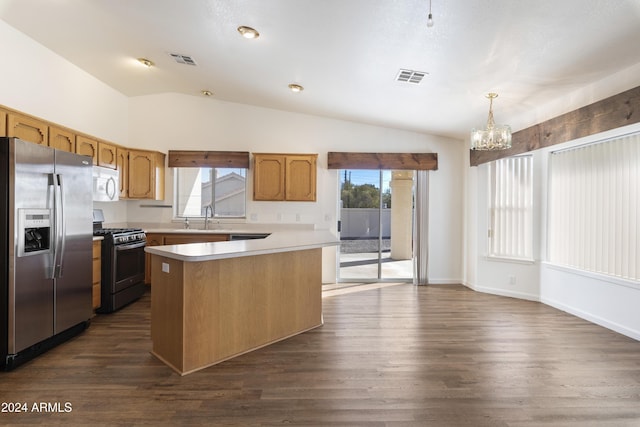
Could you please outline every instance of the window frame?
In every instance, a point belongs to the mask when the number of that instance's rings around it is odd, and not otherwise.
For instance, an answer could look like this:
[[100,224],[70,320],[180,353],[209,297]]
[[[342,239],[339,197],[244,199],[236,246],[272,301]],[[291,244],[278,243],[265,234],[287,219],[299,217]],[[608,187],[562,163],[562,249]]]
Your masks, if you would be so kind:
[[[205,214],[202,207],[199,215],[192,215],[181,213],[180,192],[180,171],[185,169],[185,173],[189,170],[198,169],[201,174],[205,170],[209,170],[212,184],[211,189],[212,211],[211,218],[218,220],[246,220],[247,216],[247,185],[249,168],[239,167],[218,167],[203,166],[199,167],[174,167],[173,216],[173,220],[194,219],[205,219]],[[221,169],[236,170],[243,170],[245,174],[241,175],[244,179],[243,211],[243,215],[219,215],[216,206],[215,198],[216,194],[216,172]],[[201,196],[200,203],[202,199]]]
[[[507,157],[490,162],[488,166],[488,196],[487,206],[488,214],[487,255],[488,259],[527,263],[535,262],[534,256],[533,227],[534,223],[533,201],[534,179],[533,169],[534,156],[530,153]],[[498,167],[510,168],[519,167],[525,169],[523,173],[519,173],[519,180],[524,179],[525,189],[518,185],[513,174],[507,177],[508,181],[498,179]],[[496,206],[498,188],[499,184],[505,190],[500,197],[502,205]],[[518,165],[498,165],[505,163],[515,163],[513,162],[525,163]],[[505,245],[509,249],[504,249]]]

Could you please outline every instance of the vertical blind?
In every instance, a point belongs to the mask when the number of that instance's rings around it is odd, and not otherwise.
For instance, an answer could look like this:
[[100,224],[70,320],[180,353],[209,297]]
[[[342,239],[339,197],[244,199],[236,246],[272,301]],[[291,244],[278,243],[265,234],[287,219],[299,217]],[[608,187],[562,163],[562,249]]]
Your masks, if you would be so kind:
[[638,228],[640,220],[640,133],[572,149],[552,153],[550,163],[549,234],[549,260],[555,263],[635,281],[640,281]]
[[530,260],[532,259],[532,221],[533,197],[532,184],[533,174],[532,167],[533,161],[530,155],[500,159],[492,163],[490,176],[492,189],[491,200],[490,256]]

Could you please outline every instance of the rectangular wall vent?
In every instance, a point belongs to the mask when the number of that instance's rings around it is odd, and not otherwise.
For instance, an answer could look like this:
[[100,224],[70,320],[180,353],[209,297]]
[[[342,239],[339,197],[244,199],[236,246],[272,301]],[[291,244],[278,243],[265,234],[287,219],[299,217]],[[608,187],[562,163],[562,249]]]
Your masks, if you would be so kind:
[[424,72],[404,69],[400,69],[396,77],[396,81],[400,82],[404,82],[414,84],[419,84],[422,80],[428,73]]
[[194,66],[197,65],[195,61],[191,56],[174,53],[169,53],[169,54],[177,63]]

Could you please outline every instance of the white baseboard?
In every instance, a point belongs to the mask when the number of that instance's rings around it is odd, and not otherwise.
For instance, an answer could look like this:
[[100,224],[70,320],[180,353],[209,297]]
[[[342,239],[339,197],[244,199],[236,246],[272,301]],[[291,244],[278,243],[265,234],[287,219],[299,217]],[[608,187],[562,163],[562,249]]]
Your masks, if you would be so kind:
[[552,307],[588,321],[634,339],[640,341],[640,331],[630,329],[616,323],[607,320],[600,317],[564,304],[557,301],[545,298],[541,298],[541,302]]
[[541,302],[538,295],[515,291],[511,291],[503,289],[486,287],[473,285],[464,281],[463,285],[475,291],[489,294],[508,297],[526,300],[537,302]]

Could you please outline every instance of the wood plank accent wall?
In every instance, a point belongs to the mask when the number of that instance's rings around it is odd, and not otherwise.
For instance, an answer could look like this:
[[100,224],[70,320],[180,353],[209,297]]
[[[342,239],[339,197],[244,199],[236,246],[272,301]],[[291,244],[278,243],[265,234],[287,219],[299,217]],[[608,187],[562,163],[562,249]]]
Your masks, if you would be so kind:
[[437,170],[438,166],[437,153],[370,153],[348,152],[328,152],[328,169],[383,169],[406,170]]
[[640,122],[640,86],[629,90],[543,122],[516,132],[512,136],[512,148],[508,150],[490,151],[478,151],[470,150],[470,166],[475,166],[499,159],[570,141],[609,130]]
[[168,163],[168,167],[212,167],[235,168],[249,168],[250,161],[249,152],[221,151],[183,151],[169,150],[168,155],[169,156]]

